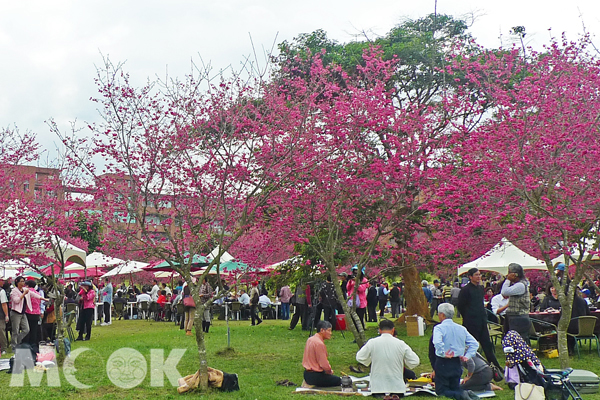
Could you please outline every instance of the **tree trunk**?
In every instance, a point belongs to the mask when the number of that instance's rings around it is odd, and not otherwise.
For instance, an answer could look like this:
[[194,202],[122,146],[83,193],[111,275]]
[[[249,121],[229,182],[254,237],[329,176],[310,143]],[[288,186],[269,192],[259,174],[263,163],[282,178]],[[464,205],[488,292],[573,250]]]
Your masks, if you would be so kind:
[[427,321],[431,320],[430,315],[429,304],[427,301],[423,292],[421,283],[417,269],[413,267],[406,267],[402,269],[402,274],[404,285],[403,294],[406,301],[406,311],[398,320],[398,322],[405,322],[405,316],[417,315],[421,316]]
[[558,350],[561,369],[565,369],[569,367],[569,360],[567,338],[567,331],[570,323],[572,312],[573,302],[574,304],[572,293],[573,288],[570,288],[568,295],[563,295],[559,294],[559,299],[564,298],[561,302],[561,316],[557,326],[558,336]]
[[[341,304],[345,314],[347,330],[351,332],[359,348],[362,348],[366,342],[364,331],[359,318],[355,311],[355,303],[353,303],[353,307],[349,307],[344,299],[340,283],[338,279],[336,270],[334,265],[329,264],[328,269],[332,279],[336,293],[337,298],[340,299]],[[355,286],[354,294],[356,294],[358,290],[358,286]]]
[[207,356],[204,337],[204,333],[202,327],[202,318],[206,307],[204,304],[200,304],[199,299],[195,300],[195,301],[198,306],[195,311],[194,320],[195,334],[198,350],[200,379],[199,383],[198,390],[202,392],[206,392],[208,388],[208,371]]
[[[64,313],[63,315],[64,291],[64,286],[55,280],[54,281],[50,280],[51,284],[53,284],[54,288],[52,291],[56,296],[54,302],[56,321],[57,328],[56,331],[56,339],[58,343],[57,356],[56,354],[57,361],[57,365],[62,365],[66,357],[66,353],[64,343],[64,333],[65,327],[63,323]],[[48,293],[46,296],[48,297]]]
[[569,360],[567,338],[567,331],[570,321],[570,311],[569,314],[569,319],[566,318],[564,313],[560,319],[557,327],[558,333],[558,347],[559,357],[561,369],[566,369],[569,365]]

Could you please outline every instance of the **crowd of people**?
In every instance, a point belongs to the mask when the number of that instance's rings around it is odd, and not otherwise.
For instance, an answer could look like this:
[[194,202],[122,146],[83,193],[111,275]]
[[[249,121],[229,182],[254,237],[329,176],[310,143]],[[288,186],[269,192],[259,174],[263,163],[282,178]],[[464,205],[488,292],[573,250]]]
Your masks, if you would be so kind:
[[[556,290],[550,283],[546,289],[546,297],[535,295],[521,265],[511,262],[505,279],[492,279],[486,285],[482,279],[482,273],[475,267],[468,271],[463,282],[443,283],[435,279],[431,286],[427,280],[422,281],[423,292],[430,305],[431,317],[437,312],[440,323],[434,327],[428,356],[433,370],[436,394],[455,399],[477,399],[476,391],[502,390],[492,382],[501,379],[505,365],[500,365],[495,353],[488,329],[488,321],[496,317],[502,322],[504,334],[503,341],[509,349],[519,348],[506,357],[512,363],[530,361],[527,355],[532,354],[529,336],[532,324],[529,314],[537,310],[561,309]],[[406,389],[404,382],[407,377],[414,375],[410,369],[416,367],[420,361],[419,356],[403,341],[395,337],[394,322],[382,318],[379,324],[379,337],[371,339],[357,352],[356,361],[370,367],[371,392],[390,398],[403,395]],[[340,386],[340,378],[335,376],[327,359],[327,353],[324,341],[331,337],[332,324],[326,319],[317,323],[317,334],[307,341],[303,358],[305,386]],[[571,295],[573,302],[572,317],[590,314],[590,305],[594,305],[595,295],[588,280]],[[364,304],[362,293],[373,291],[372,297],[389,294],[386,285],[372,285],[358,275],[361,287],[354,293],[355,284],[347,284],[347,300]],[[559,283],[569,279],[563,263],[559,263],[554,267]],[[451,320],[459,312],[463,318],[462,327]],[[569,336],[568,351],[573,352],[574,340]],[[468,372],[462,381],[463,369]],[[370,311],[368,321],[373,321]],[[569,331],[577,328],[571,324]]]
[[[469,269],[462,281],[446,282],[442,280],[422,281],[423,293],[428,303],[431,318],[437,313],[440,323],[434,327],[428,356],[433,370],[432,376],[437,394],[456,399],[473,399],[477,396],[471,391],[500,389],[492,383],[493,370],[499,371],[503,369],[496,357],[488,330],[488,321],[494,319],[502,325],[507,338],[514,341],[517,334],[526,346],[530,344],[531,323],[529,313],[535,311],[561,310],[558,291],[550,282],[544,289],[531,287],[520,264],[511,263],[504,281],[495,277],[484,283],[481,271],[475,268]],[[294,329],[300,321],[304,330],[315,329],[316,334],[307,341],[303,358],[305,386],[339,386],[340,381],[329,365],[325,343],[336,326],[336,314],[343,313],[343,301],[355,308],[359,323],[365,328],[365,322],[378,322],[379,336],[370,340],[356,353],[356,361],[371,368],[371,391],[376,394],[401,395],[406,391],[405,378],[417,376],[410,370],[420,364],[420,358],[407,343],[397,338],[394,323],[386,318],[386,313],[393,319],[398,317],[405,306],[402,283],[370,280],[356,266],[348,273],[339,273],[340,288],[336,288],[328,274],[323,279],[301,280],[293,290],[288,284],[280,287],[273,292],[282,320],[290,320],[289,330]],[[112,313],[119,309],[118,318],[146,318],[149,310],[156,321],[174,321],[188,335],[192,335],[196,305],[189,286],[181,280],[173,289],[155,279],[152,285],[115,285],[107,278],[97,285],[90,281],[67,284],[64,290],[64,304],[77,304],[77,340],[90,340],[95,312],[103,319],[101,326],[112,325]],[[56,295],[46,295],[49,288],[20,276],[13,281],[0,281],[0,351],[4,354],[22,343],[36,344],[55,339],[56,319],[63,316],[55,307]],[[276,308],[265,286],[257,282],[231,290],[226,286],[213,288],[206,277],[197,287],[200,303],[213,299],[216,305],[238,301],[241,318],[250,320],[253,326],[261,325],[263,318],[276,318]],[[585,280],[573,295],[573,317],[588,315],[596,299],[595,285]],[[202,317],[202,330],[208,334],[211,324],[213,307],[206,307]],[[564,263],[558,263],[555,268],[559,282],[569,281]],[[455,314],[463,318],[462,326],[451,321]],[[468,372],[464,380],[460,381],[464,368]],[[569,351],[573,350],[574,342],[569,340]],[[212,298],[223,290],[225,295]]]

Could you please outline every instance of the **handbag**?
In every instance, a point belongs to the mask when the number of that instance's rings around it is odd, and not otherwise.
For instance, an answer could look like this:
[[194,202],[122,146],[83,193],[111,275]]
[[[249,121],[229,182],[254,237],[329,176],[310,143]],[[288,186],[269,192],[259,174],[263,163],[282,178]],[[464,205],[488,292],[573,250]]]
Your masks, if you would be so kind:
[[[360,301],[358,295],[356,295],[355,298],[356,304],[356,308],[360,308]],[[353,305],[353,300],[351,297],[347,302],[348,307],[352,307]]]
[[196,307],[194,300],[192,296],[188,296],[183,299],[183,305],[187,307]]
[[520,379],[518,370],[516,366],[512,366],[514,367],[505,367],[505,379],[507,383],[511,383],[518,384],[520,383]]
[[499,382],[503,380],[504,378],[504,377],[501,371],[498,367],[493,364],[489,364],[492,370],[493,376],[494,381]]
[[535,385],[528,383],[519,383],[515,388],[515,400],[545,400],[545,395],[544,388],[541,386]]

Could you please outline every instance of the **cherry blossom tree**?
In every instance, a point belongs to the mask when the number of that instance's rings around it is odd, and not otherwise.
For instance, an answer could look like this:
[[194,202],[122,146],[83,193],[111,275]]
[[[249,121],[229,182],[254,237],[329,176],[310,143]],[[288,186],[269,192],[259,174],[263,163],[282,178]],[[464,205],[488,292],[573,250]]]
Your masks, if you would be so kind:
[[[71,181],[70,170],[60,168],[60,164],[64,162],[64,158],[58,157],[55,162],[58,168],[44,168],[33,166],[40,162],[40,149],[35,140],[35,134],[29,133],[21,134],[18,129],[9,128],[0,131],[0,163],[3,167],[0,172],[0,217],[2,228],[0,232],[0,259],[17,261],[24,267],[29,267],[44,276],[49,288],[46,296],[54,299],[54,305],[57,312],[57,330],[59,342],[59,362],[63,360],[65,353],[63,342],[64,329],[61,311],[64,297],[63,282],[59,280],[68,262],[85,263],[85,253],[75,254],[71,249],[75,246],[85,251],[86,243],[70,235],[76,228],[76,216],[90,206],[84,202],[75,200],[66,189]],[[44,274],[42,270],[46,265],[53,265],[57,274]]]
[[[280,194],[298,184],[299,176],[313,173],[324,155],[315,150],[311,129],[315,122],[311,120],[313,114],[304,98],[313,96],[313,91],[305,88],[305,96],[292,100],[275,85],[264,82],[258,77],[244,80],[239,77],[209,79],[207,71],[169,82],[152,82],[141,88],[133,87],[120,65],[113,65],[108,60],[97,79],[101,97],[97,100],[104,122],[90,127],[94,134],[92,142],[73,134],[62,134],[63,140],[77,157],[76,163],[85,168],[95,186],[96,207],[102,211],[105,225],[103,246],[118,254],[146,260],[164,260],[187,281],[196,304],[195,322],[202,390],[208,386],[206,350],[201,322],[204,309],[227,292],[220,291],[217,297],[201,298],[193,277],[194,255],[205,255],[218,245],[219,253],[198,278],[201,282],[215,266],[220,281],[220,257],[229,249],[237,249],[237,255],[242,261],[252,260],[254,269],[269,262],[268,258],[257,259],[256,252],[248,243],[262,235],[255,244],[274,242],[269,239],[274,211],[286,198]],[[95,167],[94,157],[102,159],[103,167]]]
[[[557,289],[563,312],[558,326],[559,351],[563,368],[568,365],[566,335],[577,285],[588,268],[586,262],[597,253],[600,216],[600,201],[597,194],[600,189],[598,158],[600,151],[598,136],[600,100],[600,60],[588,51],[588,40],[575,43],[554,43],[541,53],[532,52],[525,61],[517,51],[487,53],[486,62],[478,65],[471,64],[464,72],[472,84],[482,88],[495,107],[487,120],[475,130],[466,134],[460,127],[449,137],[439,161],[444,167],[439,169],[437,196],[429,205],[433,217],[454,233],[453,241],[460,244],[465,237],[470,242],[483,241],[490,236],[507,238],[546,262],[553,284]],[[552,259],[562,253],[566,262],[575,263],[575,273],[569,285],[566,279],[559,282],[553,271]],[[453,245],[447,240],[448,249]]]

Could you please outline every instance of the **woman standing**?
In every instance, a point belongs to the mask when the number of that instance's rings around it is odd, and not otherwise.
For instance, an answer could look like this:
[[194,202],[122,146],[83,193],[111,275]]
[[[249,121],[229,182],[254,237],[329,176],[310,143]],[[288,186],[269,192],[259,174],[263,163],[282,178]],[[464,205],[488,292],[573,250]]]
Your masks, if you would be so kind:
[[34,280],[27,280],[26,284],[28,291],[26,296],[27,302],[25,313],[30,329],[28,334],[23,338],[23,342],[28,343],[32,346],[38,344],[41,338],[41,326],[40,322],[41,308],[40,309],[41,300],[48,301],[50,300],[44,298],[35,290],[36,284]]
[[[213,296],[213,290],[208,281],[206,277],[205,277],[202,284],[199,289],[200,300],[203,305]],[[203,331],[208,334],[211,323],[211,313],[210,304],[205,307],[203,315],[202,324]]]
[[11,305],[10,318],[12,330],[11,346],[14,352],[17,345],[20,344],[27,335],[30,329],[25,312],[26,308],[26,297],[29,292],[29,288],[24,288],[25,284],[25,278],[19,275],[15,280],[15,286],[12,290],[10,295]]
[[184,324],[186,335],[191,336],[192,334],[191,330],[193,326],[196,307],[195,303],[192,296],[188,285],[183,285],[183,300],[182,300],[184,307],[184,311],[185,319]]
[[513,330],[520,334],[526,343],[529,345],[529,334],[531,323],[529,316],[530,306],[530,297],[528,288],[529,284],[524,275],[523,269],[521,265],[512,262],[508,267],[508,273],[506,279],[503,284],[501,292],[502,295],[509,298],[508,308],[506,313],[509,330]]
[[[90,340],[91,336],[92,321],[94,317],[95,301],[95,296],[96,294],[91,282],[85,281],[80,284],[80,289],[79,293],[81,310],[80,315],[80,323],[78,324],[79,332],[76,341],[86,340]],[[84,340],[83,334],[86,335]]]
[[348,293],[348,298],[355,300],[358,296],[358,304],[356,307],[356,312],[361,322],[364,331],[365,325],[365,319],[367,303],[366,296],[366,292],[369,285],[368,281],[363,275],[362,269],[358,274],[357,278],[360,283],[357,290],[357,296],[353,296],[356,282],[355,284],[355,279],[350,280],[347,285]]

